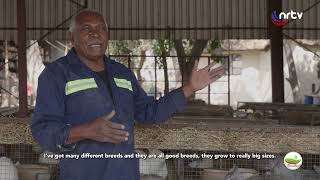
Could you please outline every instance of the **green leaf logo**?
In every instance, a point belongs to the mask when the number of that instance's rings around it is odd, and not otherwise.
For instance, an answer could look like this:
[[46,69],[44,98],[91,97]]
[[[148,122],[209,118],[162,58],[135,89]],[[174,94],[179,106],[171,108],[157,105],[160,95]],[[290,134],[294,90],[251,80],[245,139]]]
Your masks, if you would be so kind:
[[284,163],[287,168],[291,170],[295,170],[299,168],[302,164],[302,157],[299,153],[295,152],[289,152],[284,158]]
[[291,158],[286,158],[285,161],[290,164],[297,164],[302,160]]

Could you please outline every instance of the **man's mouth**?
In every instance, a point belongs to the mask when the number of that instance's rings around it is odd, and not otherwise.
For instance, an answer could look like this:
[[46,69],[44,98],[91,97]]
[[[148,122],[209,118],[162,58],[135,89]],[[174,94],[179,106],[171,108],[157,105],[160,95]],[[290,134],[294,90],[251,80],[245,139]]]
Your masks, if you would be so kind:
[[91,44],[93,45],[89,45],[89,47],[96,48],[97,47],[101,47],[103,45],[99,44]]

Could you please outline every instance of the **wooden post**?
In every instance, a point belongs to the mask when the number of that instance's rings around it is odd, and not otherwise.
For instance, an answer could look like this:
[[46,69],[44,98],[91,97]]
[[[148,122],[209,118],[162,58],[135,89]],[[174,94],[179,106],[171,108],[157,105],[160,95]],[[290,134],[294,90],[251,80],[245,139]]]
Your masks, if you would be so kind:
[[19,87],[19,109],[18,116],[21,117],[26,117],[28,112],[27,99],[27,77],[26,56],[26,17],[25,0],[17,0],[17,24],[18,44],[18,67]]
[[279,14],[282,10],[282,0],[269,0],[268,9],[269,33],[271,49],[271,69],[272,91],[272,102],[278,102],[283,103],[284,101],[284,83],[283,62],[283,39],[282,28],[280,27],[275,26],[271,21],[271,13],[275,10]]

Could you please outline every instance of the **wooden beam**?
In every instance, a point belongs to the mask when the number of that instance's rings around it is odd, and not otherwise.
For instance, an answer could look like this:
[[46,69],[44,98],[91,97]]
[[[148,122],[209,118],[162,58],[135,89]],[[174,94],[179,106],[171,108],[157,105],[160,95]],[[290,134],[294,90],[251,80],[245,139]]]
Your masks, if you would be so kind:
[[283,63],[283,40],[282,27],[275,26],[271,21],[271,14],[274,10],[275,11],[279,14],[282,10],[282,0],[269,0],[268,8],[269,20],[269,33],[271,48],[271,68],[272,90],[272,102],[284,102],[284,82]]
[[26,117],[28,112],[27,99],[27,75],[26,54],[26,15],[25,0],[17,0],[17,25],[18,45],[18,67],[19,87],[19,109],[18,116],[21,117]]

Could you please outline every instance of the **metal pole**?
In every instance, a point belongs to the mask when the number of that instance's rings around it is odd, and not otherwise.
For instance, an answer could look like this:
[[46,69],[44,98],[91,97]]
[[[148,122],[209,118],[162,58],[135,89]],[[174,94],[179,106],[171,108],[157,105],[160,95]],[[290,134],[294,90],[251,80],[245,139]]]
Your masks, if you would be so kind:
[[271,15],[272,11],[277,11],[275,12],[280,13],[282,10],[282,0],[270,0],[268,5],[269,31],[270,40],[271,48],[271,68],[272,90],[272,102],[279,102],[283,103],[284,101],[284,82],[283,63],[283,38],[282,29],[281,27],[277,27],[271,23]]
[[230,106],[230,55],[229,53],[228,60],[228,106]]
[[131,58],[129,54],[128,57],[128,67],[131,71],[132,70],[131,67]]
[[[8,46],[8,42],[6,39],[5,44],[5,77],[4,75],[5,79],[4,87],[7,88],[11,85],[10,80],[11,82],[11,78],[9,76],[9,62],[8,58],[9,60]],[[8,106],[11,107],[11,96],[10,94],[6,94],[9,95],[4,97],[8,97]]]
[[157,98],[157,59],[156,58],[158,57],[155,57],[154,60],[155,61],[154,64],[155,62],[154,68],[155,73],[154,71],[155,74],[155,98]]
[[230,37],[231,39],[230,34],[231,36],[230,30],[228,30],[228,60],[227,58],[228,64],[228,77],[227,75],[228,81],[227,79],[228,83],[228,106],[230,106],[230,59],[231,55],[230,50],[231,49],[230,42]]
[[19,108],[18,117],[26,117],[28,112],[27,99],[27,77],[26,56],[26,17],[25,0],[17,0],[17,24],[18,44],[18,67],[19,87]]
[[[210,93],[211,89],[210,86],[211,88],[211,84],[209,84],[208,87],[208,103],[210,106],[211,102],[210,98],[211,94]],[[208,66],[210,63],[210,57],[208,57]]]

